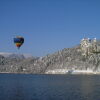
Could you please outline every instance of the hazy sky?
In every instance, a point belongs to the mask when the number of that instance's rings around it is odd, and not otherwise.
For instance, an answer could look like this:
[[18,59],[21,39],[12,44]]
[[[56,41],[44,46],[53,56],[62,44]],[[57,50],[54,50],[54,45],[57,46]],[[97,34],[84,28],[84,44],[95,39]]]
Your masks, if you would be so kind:
[[[5,52],[24,53],[28,53],[33,55],[34,56],[44,56],[51,53],[55,52],[64,48],[70,48],[80,43],[81,38],[86,37],[94,38],[95,37],[100,40],[100,0],[0,0],[0,52]],[[15,46],[13,42],[13,37],[18,36],[22,36],[25,38],[25,42],[19,51]]]

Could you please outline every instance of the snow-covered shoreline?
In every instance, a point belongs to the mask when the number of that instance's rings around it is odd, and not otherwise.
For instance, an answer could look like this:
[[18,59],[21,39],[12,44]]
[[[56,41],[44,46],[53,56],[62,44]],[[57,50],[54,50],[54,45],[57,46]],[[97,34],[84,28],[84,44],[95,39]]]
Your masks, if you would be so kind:
[[74,70],[62,69],[57,69],[53,70],[49,70],[44,73],[47,74],[100,74],[100,72],[95,72],[91,70]]
[[[57,71],[59,72],[52,70],[50,70],[46,72],[45,71],[44,75],[51,74],[53,75],[60,74],[58,75],[62,74],[60,75],[69,74],[75,75],[82,74],[86,75],[84,74],[89,75],[95,75],[93,74],[97,75],[100,75],[100,72],[96,72],[90,71],[80,70],[76,71],[76,70],[72,72],[67,72],[69,71],[65,72],[61,71],[62,72]],[[20,72],[0,72],[0,74],[35,74],[33,73],[29,73],[25,72],[27,73],[23,72],[18,73]]]

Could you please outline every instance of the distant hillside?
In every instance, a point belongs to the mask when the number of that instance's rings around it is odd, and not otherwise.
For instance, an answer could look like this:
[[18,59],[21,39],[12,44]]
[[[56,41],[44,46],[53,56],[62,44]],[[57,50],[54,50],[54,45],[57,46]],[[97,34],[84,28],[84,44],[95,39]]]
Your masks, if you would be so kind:
[[[70,70],[68,71],[73,70],[86,70],[86,71],[90,70],[94,72],[100,72],[100,53],[92,53],[91,55],[85,56],[82,55],[81,47],[79,44],[78,46],[71,48],[66,48],[60,51],[53,53],[55,54],[50,54],[44,57],[34,57],[26,58],[23,56],[21,56],[21,60],[19,56],[19,58],[15,55],[10,55],[9,57],[5,57],[2,55],[0,55],[0,72],[18,73],[29,73],[38,74],[53,73],[55,70],[57,74],[58,73],[60,73],[56,71],[58,70],[62,70],[60,71],[64,70],[65,71]],[[100,44],[100,42],[97,43]]]
[[28,54],[20,54],[12,53],[0,52],[0,55],[5,57],[8,58],[17,58],[21,59],[33,57],[32,55]]

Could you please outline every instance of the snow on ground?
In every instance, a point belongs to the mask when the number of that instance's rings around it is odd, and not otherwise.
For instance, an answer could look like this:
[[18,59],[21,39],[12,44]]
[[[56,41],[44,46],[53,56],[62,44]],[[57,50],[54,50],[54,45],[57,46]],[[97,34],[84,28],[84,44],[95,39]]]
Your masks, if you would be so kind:
[[93,72],[93,70],[74,70],[62,69],[57,69],[53,70],[50,70],[46,71],[46,74],[100,74],[97,72]]

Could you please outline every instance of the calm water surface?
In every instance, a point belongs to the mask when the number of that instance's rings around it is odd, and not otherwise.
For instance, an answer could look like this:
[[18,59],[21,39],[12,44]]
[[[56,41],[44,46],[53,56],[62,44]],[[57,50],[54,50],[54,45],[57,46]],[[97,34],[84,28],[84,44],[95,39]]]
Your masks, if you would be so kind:
[[100,100],[100,76],[98,75],[31,75],[25,74],[27,75],[17,74],[0,74],[0,100]]

